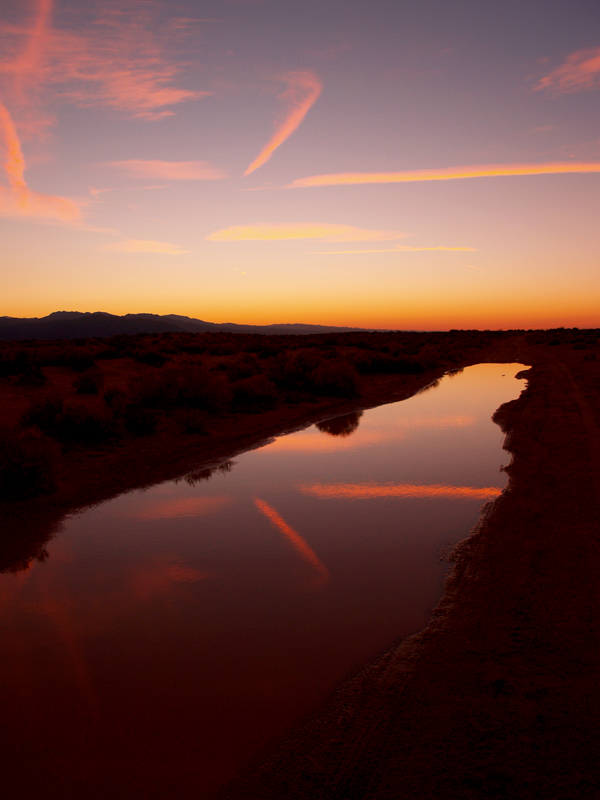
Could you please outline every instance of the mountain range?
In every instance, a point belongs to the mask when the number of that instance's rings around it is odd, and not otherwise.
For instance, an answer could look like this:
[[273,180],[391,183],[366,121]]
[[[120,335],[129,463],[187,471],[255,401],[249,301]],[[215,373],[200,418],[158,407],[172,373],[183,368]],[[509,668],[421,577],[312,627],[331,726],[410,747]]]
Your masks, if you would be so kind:
[[106,337],[125,334],[132,335],[144,333],[187,332],[199,333],[214,332],[278,335],[287,334],[305,335],[310,334],[338,332],[362,331],[366,329],[302,324],[242,325],[231,323],[214,323],[175,314],[161,315],[147,313],[127,314],[122,316],[101,312],[58,311],[41,318],[19,318],[4,316],[0,317],[0,340],[8,341],[32,339],[68,339]]

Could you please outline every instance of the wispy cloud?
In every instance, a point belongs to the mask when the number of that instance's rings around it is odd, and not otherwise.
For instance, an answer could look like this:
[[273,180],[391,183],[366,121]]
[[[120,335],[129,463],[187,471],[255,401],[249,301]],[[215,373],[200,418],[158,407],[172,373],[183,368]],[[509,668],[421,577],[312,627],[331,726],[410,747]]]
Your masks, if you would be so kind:
[[294,180],[287,188],[301,188],[356,184],[374,184],[453,180],[489,177],[502,177],[553,174],[590,173],[600,172],[600,162],[551,162],[547,163],[471,165],[438,169],[416,170],[396,172],[354,173],[339,173],[318,175]]
[[185,254],[189,252],[180,246],[169,243],[151,240],[128,240],[104,245],[101,249],[114,252],[127,253],[152,253],[174,255]]
[[383,241],[403,238],[405,234],[392,231],[366,229],[340,224],[300,223],[296,224],[262,224],[243,226],[233,226],[213,232],[205,238],[210,241],[272,241],[306,239],[318,239],[331,242],[364,241]]
[[549,89],[558,92],[570,92],[593,89],[600,87],[600,47],[578,51],[569,55],[565,62],[540,80],[535,88],[536,90]]
[[[157,120],[173,114],[171,107],[185,101],[206,96],[209,92],[186,89],[174,84],[182,69],[166,55],[164,29],[160,27],[155,4],[131,1],[126,4],[106,0],[91,6],[83,6],[63,15],[61,27],[51,27],[53,0],[39,0],[33,24],[0,25],[0,48],[6,56],[0,62],[0,73],[12,80],[12,89],[22,96],[25,89],[34,90],[44,89],[44,97],[54,95],[83,107],[108,106],[128,115],[146,120]],[[39,92],[32,91],[28,100],[33,103]]]
[[297,71],[288,73],[283,77],[287,84],[287,88],[278,98],[283,101],[285,108],[285,113],[282,119],[277,122],[275,133],[244,173],[245,177],[263,165],[269,160],[276,149],[291,136],[303,121],[307,113],[317,100],[322,90],[322,84],[318,77],[309,71]]
[[131,176],[142,179],[154,179],[174,181],[209,180],[217,180],[225,177],[224,172],[205,161],[188,161],[174,162],[155,160],[130,160],[124,161],[108,162],[108,166],[114,167]]
[[465,247],[454,247],[442,246],[428,247],[406,246],[398,245],[394,248],[387,249],[359,250],[344,250],[316,251],[311,254],[337,255],[346,254],[360,254],[409,252],[432,251],[461,251],[474,252],[477,248]]
[[39,0],[33,25],[27,38],[26,45],[14,61],[9,63],[9,71],[12,71],[15,78],[15,88],[20,96],[25,83],[29,82],[35,75],[42,62],[44,54],[51,17],[53,10],[53,0]]
[[76,224],[81,218],[81,210],[77,204],[65,198],[35,192],[28,187],[24,177],[25,167],[25,160],[15,125],[7,108],[0,102],[0,134],[3,140],[3,166],[9,186],[0,186],[0,216],[18,218],[35,218]]

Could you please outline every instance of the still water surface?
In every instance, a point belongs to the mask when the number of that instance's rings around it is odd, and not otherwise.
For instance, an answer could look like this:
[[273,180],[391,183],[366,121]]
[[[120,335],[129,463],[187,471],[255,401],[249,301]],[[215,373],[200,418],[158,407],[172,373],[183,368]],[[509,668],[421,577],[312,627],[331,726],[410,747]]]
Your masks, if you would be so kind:
[[12,798],[209,798],[229,778],[265,752],[318,705],[343,678],[405,636],[423,628],[440,597],[447,565],[440,552],[464,538],[477,519],[482,505],[500,494],[506,479],[500,468],[510,457],[501,449],[503,434],[490,418],[497,406],[517,396],[522,386],[513,378],[523,365],[485,364],[471,368],[410,399],[332,421],[282,437],[213,472],[204,471],[143,491],[131,492],[67,520],[60,535],[48,545],[49,558],[21,573],[0,575],[0,683],[2,694],[3,790]]

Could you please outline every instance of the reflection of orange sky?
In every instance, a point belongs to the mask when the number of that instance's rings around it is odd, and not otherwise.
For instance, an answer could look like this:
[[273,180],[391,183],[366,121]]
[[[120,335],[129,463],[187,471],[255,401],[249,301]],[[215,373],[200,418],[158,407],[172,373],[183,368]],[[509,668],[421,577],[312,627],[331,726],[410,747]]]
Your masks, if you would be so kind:
[[329,578],[329,571],[320,560],[317,555],[301,536],[284,520],[278,512],[265,501],[257,497],[254,500],[256,506],[273,524],[278,529],[282,532],[304,559],[316,570],[317,576],[316,582],[318,586],[327,582]]
[[179,498],[152,502],[142,508],[131,513],[131,517],[138,519],[151,520],[189,517],[207,515],[219,510],[232,500],[227,496],[215,496],[213,497],[197,497]]
[[269,445],[269,450],[290,451],[333,451],[351,448],[356,444],[369,445],[389,441],[396,441],[403,438],[407,432],[413,429],[441,429],[463,427],[475,424],[478,419],[472,415],[459,415],[445,414],[445,415],[421,417],[409,417],[394,421],[393,425],[381,429],[359,428],[356,433],[345,437],[336,437],[325,434],[318,434],[312,429],[281,437],[277,439]]
[[79,609],[71,610],[72,599],[61,596],[51,591],[47,583],[43,588],[43,597],[41,607],[41,611],[54,623],[58,637],[62,641],[76,681],[80,688],[81,694],[94,714],[98,713],[98,697],[92,674],[89,668],[81,646],[81,641],[83,637],[77,618]]
[[176,583],[189,583],[196,582],[206,577],[206,574],[192,568],[177,564],[159,564],[155,566],[139,569],[133,576],[131,581],[133,592],[136,598],[145,600],[154,595],[162,595],[167,594],[172,585]]
[[448,486],[439,484],[427,485],[401,484],[379,484],[365,483],[363,484],[324,484],[302,485],[297,487],[302,493],[323,498],[370,499],[385,497],[422,498],[484,499],[501,495],[502,489],[495,487]]

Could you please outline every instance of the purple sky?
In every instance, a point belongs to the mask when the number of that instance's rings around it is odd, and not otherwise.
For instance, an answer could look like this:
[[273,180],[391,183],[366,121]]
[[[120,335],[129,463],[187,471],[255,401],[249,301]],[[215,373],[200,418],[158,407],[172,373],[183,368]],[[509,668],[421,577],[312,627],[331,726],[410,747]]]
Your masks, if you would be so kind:
[[595,0],[534,0],[498,3],[485,0],[229,0],[162,2],[151,0],[0,0],[0,221],[3,315],[41,316],[55,310],[179,313],[214,321],[248,323],[303,322],[398,328],[600,326],[600,107],[600,4]]

